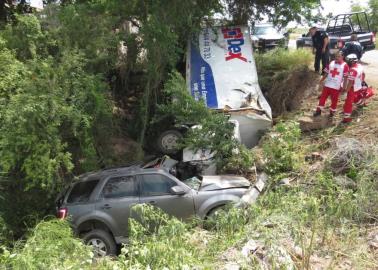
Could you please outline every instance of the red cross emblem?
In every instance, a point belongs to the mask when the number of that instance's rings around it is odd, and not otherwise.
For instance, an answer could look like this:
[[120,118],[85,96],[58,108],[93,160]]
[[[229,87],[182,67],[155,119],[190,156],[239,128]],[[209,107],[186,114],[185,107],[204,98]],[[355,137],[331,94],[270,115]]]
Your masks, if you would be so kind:
[[340,74],[337,69],[338,68],[335,68],[331,71],[330,72],[332,76],[332,77],[336,77],[335,76]]

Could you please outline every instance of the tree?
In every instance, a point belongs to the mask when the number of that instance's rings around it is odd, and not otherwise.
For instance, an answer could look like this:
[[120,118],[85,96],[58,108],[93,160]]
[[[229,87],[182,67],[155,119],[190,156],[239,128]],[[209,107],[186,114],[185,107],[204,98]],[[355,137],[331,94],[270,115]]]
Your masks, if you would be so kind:
[[369,11],[370,19],[370,26],[373,31],[378,31],[378,0],[370,0],[369,3],[370,13]]
[[290,0],[286,1],[272,0],[225,0],[228,12],[231,14],[233,22],[236,24],[246,24],[249,22],[262,19],[265,14],[272,22],[279,25],[286,26],[291,21],[301,22],[303,18],[308,20],[313,18],[312,11],[320,5],[320,0],[310,0],[302,1]]
[[0,26],[5,23],[11,20],[16,13],[20,14],[25,13],[31,13],[34,9],[30,7],[26,1],[27,0],[20,0],[19,3],[14,2],[16,1],[10,0],[3,0],[1,1],[0,2]]

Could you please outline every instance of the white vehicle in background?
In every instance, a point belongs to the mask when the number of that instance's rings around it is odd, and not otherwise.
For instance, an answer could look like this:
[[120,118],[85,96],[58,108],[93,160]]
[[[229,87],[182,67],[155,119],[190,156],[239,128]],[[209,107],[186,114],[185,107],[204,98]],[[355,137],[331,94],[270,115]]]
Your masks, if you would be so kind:
[[281,31],[276,29],[273,24],[269,23],[258,24],[254,25],[252,32],[252,44],[255,50],[262,52],[279,47],[288,49],[288,33],[281,30]]

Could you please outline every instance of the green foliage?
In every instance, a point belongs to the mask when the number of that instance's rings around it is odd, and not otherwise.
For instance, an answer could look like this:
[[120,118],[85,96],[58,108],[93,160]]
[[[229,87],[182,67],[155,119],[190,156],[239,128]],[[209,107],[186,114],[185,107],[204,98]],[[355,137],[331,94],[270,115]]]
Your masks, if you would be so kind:
[[266,171],[273,176],[279,174],[284,173],[288,173],[297,170],[300,166],[299,151],[299,141],[301,134],[300,128],[298,123],[293,121],[286,122],[281,122],[275,125],[272,132],[268,134],[263,138],[262,145],[263,152],[264,158],[266,162],[265,167]]
[[16,15],[16,22],[12,25],[7,25],[6,29],[4,30],[3,35],[7,42],[8,47],[16,51],[16,54],[19,60],[23,60],[30,59],[37,57],[37,51],[43,38],[43,34],[39,20],[35,16],[31,15]]
[[[5,47],[5,41],[0,35],[0,106],[4,106],[8,101],[9,97],[14,93],[21,90],[20,88],[25,76],[27,73],[25,66],[15,58],[14,53]],[[1,114],[0,117],[1,120]]]
[[156,122],[164,120],[164,118],[169,117],[174,117],[178,124],[186,124],[197,123],[199,119],[207,118],[211,117],[211,112],[206,106],[203,102],[198,102],[194,100],[192,96],[188,93],[187,86],[184,78],[177,71],[170,74],[170,78],[166,83],[164,87],[163,93],[165,98],[165,103],[158,105],[158,110],[156,115],[153,121]]
[[41,218],[52,209],[53,198],[76,165],[76,172],[96,169],[100,166],[99,155],[102,151],[98,141],[106,136],[112,123],[109,103],[106,96],[108,86],[103,82],[103,77],[88,70],[88,60],[85,54],[76,48],[59,48],[59,52],[52,50],[54,37],[42,28],[39,19],[31,15],[18,15],[14,24],[8,26],[0,34],[0,171],[5,180],[1,182],[0,196],[5,199],[0,206],[9,229],[16,237],[20,237],[26,226],[35,225],[35,218]]
[[288,72],[293,70],[301,66],[307,66],[311,64],[313,58],[309,50],[302,49],[294,50],[276,49],[263,54],[255,54],[255,58],[257,70],[259,75],[259,82],[264,85],[268,79],[272,80],[272,76],[273,77],[282,72]]
[[252,22],[262,20],[264,16],[268,16],[269,20],[280,26],[286,26],[291,21],[303,22],[303,20],[311,21],[317,18],[315,17],[312,11],[319,6],[319,1],[315,0],[297,1],[293,0],[285,1],[271,1],[233,0],[226,0],[225,2],[228,10],[233,20],[237,24],[247,24],[247,22]]
[[190,230],[188,226],[175,218],[171,218],[160,210],[149,205],[137,205],[132,209],[141,220],[130,220],[130,245],[126,246],[122,249],[122,254],[119,258],[125,269],[144,269],[148,268],[155,269],[162,269],[166,267],[170,269],[191,269],[198,265],[202,265],[200,250],[198,249],[189,242],[190,238]]
[[[8,242],[10,238],[9,233],[9,229],[8,231],[7,225],[3,218],[1,211],[0,213],[0,248],[3,244],[4,246],[9,243]],[[0,200],[1,202],[3,198],[0,198]],[[1,249],[0,252],[1,254]],[[1,259],[0,261],[1,263]]]
[[378,212],[376,206],[378,202],[378,197],[375,195],[378,190],[378,186],[376,180],[375,180],[378,173],[378,156],[377,149],[373,147],[367,148],[371,152],[370,155],[365,157],[363,164],[356,164],[345,171],[345,175],[340,177],[349,177],[347,184],[339,183],[340,181],[335,180],[338,176],[329,172],[324,172],[319,175],[319,180],[320,190],[328,192],[322,196],[327,212],[336,222],[342,219],[352,220],[357,223],[372,222],[378,218]]
[[376,0],[369,0],[369,12],[370,22],[369,20],[371,30],[374,31],[378,31],[378,1]]
[[40,222],[33,230],[24,244],[18,243],[14,249],[10,251],[4,251],[0,258],[4,265],[12,269],[51,269],[84,268],[89,267],[92,263],[92,259],[93,255],[89,247],[84,245],[80,240],[73,238],[73,235],[68,223],[64,221],[56,220]]
[[259,72],[264,72],[264,70],[267,72],[273,72],[281,70],[290,70],[295,68],[301,65],[307,65],[311,64],[312,60],[312,56],[309,51],[304,49],[296,50],[290,51],[292,50],[279,49],[275,49],[277,50],[272,50],[264,54],[256,54],[256,64]]
[[[72,170],[71,154],[67,150],[67,142],[76,138],[82,147],[87,153],[87,159],[95,154],[93,142],[88,134],[92,128],[96,118],[107,110],[101,93],[105,87],[98,77],[85,74],[82,68],[83,59],[80,54],[66,53],[59,64],[50,59],[44,61],[40,60],[29,64],[29,76],[25,77],[21,92],[12,95],[7,102],[1,108],[0,146],[1,158],[0,163],[3,171],[7,173],[16,173],[30,182],[28,186],[40,186],[46,188],[50,186],[55,180],[59,179],[61,170],[68,171]],[[24,155],[18,155],[21,151]]]
[[99,74],[100,73],[106,74],[116,67],[118,48],[120,41],[121,33],[118,33],[112,28],[119,23],[120,17],[104,15],[108,12],[107,7],[107,1],[92,1],[89,3],[80,3],[73,5],[67,5],[63,7],[51,6],[46,9],[46,17],[41,18],[41,22],[47,31],[47,39],[49,43],[51,52],[60,54],[62,50],[75,50],[79,49],[81,53],[85,56],[86,62],[86,70]]

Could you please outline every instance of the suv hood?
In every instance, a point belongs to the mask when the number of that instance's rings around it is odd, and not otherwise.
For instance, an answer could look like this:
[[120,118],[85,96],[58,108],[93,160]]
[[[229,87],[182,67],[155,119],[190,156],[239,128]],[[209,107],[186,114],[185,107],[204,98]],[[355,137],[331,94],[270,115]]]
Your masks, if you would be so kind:
[[250,187],[250,183],[246,178],[238,176],[228,175],[217,175],[215,176],[203,176],[201,185],[199,189],[199,191],[203,191],[218,190],[222,189],[239,188],[246,188]]

